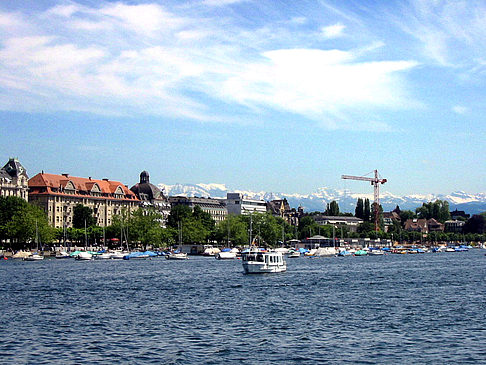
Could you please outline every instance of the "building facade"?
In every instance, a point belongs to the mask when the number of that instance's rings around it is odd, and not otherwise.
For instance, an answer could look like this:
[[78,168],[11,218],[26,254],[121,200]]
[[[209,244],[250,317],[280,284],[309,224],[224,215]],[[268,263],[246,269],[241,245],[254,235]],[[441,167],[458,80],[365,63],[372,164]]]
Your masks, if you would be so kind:
[[237,193],[227,193],[226,206],[228,214],[246,215],[252,213],[266,213],[267,209],[267,205],[265,201],[261,200],[250,199],[246,198],[243,194]]
[[140,207],[143,209],[152,208],[156,211],[162,215],[162,226],[166,225],[168,218],[170,214],[171,206],[169,200],[158,187],[150,183],[150,179],[148,171],[142,171],[140,175],[140,182],[131,187],[130,190],[137,196],[140,201]]
[[312,217],[318,225],[346,226],[350,232],[356,232],[358,227],[364,221],[360,218],[348,216],[333,216],[317,215]]
[[181,205],[185,205],[189,207],[193,210],[195,206],[199,206],[203,211],[209,213],[214,221],[220,222],[226,219],[228,212],[223,201],[217,199],[209,198],[192,197],[178,196],[173,197],[169,197],[169,201],[172,206]]
[[16,158],[10,158],[4,167],[0,169],[0,195],[5,197],[10,196],[16,196],[25,200],[28,201],[28,193],[29,189],[28,182],[28,177],[25,169]]
[[297,226],[299,222],[299,212],[294,208],[290,208],[289,202],[285,199],[274,200],[266,202],[267,206],[267,212],[275,216],[283,218],[286,222],[293,226]]
[[106,227],[112,224],[113,217],[125,210],[129,212],[138,209],[140,201],[134,193],[126,186],[119,182],[106,179],[99,180],[88,178],[70,176],[66,174],[59,175],[40,173],[29,179],[29,201],[43,208],[47,214],[49,223],[55,228],[72,227],[74,207],[79,204],[86,206],[92,209],[97,225]]

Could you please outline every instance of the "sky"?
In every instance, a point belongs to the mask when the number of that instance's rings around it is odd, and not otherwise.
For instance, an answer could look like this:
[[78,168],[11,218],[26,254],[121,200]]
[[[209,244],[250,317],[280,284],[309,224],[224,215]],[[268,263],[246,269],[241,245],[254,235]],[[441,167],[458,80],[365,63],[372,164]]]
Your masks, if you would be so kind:
[[0,2],[0,160],[17,157],[31,176],[41,172],[117,180],[130,186],[138,182],[140,171],[148,170],[152,183],[223,183],[234,189],[306,194],[323,187],[370,193],[373,189],[367,182],[340,179],[342,174],[364,176],[377,169],[381,177],[388,179],[382,190],[401,195],[430,193],[445,194],[459,190],[471,193],[486,192],[486,2],[473,0],[357,1],[298,0],[82,1],[17,0]]

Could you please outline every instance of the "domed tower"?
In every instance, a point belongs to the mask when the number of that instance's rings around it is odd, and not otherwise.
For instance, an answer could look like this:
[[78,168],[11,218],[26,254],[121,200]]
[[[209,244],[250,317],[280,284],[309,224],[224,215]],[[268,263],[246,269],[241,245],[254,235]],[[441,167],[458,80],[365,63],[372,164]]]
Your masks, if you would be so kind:
[[140,182],[134,185],[130,190],[137,195],[141,202],[141,208],[153,208],[163,215],[164,219],[164,226],[170,211],[170,204],[167,198],[158,187],[150,183],[150,178],[148,172],[144,170],[140,174]]
[[20,197],[28,201],[28,177],[25,169],[19,161],[15,158],[10,158],[6,165],[0,169],[0,195],[5,196],[11,196],[11,195]]

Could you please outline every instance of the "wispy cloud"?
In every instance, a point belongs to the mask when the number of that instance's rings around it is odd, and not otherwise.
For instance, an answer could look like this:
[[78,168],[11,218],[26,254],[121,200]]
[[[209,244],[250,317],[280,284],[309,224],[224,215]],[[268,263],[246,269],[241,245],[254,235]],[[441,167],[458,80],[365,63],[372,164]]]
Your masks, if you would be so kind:
[[463,115],[467,113],[469,110],[468,108],[460,105],[457,105],[452,107],[452,111],[456,113],[457,114]]
[[[388,130],[386,125],[364,119],[352,122],[358,111],[396,109],[415,105],[405,75],[418,64],[412,59],[386,60],[370,60],[370,54],[385,43],[378,39],[371,45],[358,42],[342,49],[315,47],[315,31],[293,33],[283,30],[279,21],[272,23],[271,19],[262,27],[244,28],[225,17],[198,12],[200,5],[192,9],[168,8],[155,3],[132,4],[104,2],[92,7],[71,2],[31,16],[32,24],[28,27],[22,21],[24,14],[18,12],[15,26],[22,27],[25,36],[2,35],[0,54],[0,85],[13,92],[5,92],[0,107],[9,110],[26,108],[21,101],[30,100],[30,110],[75,110],[118,115],[149,114],[205,121],[236,120],[235,115],[217,111],[216,106],[234,105],[248,115],[258,112],[286,112],[304,117],[328,128],[350,128],[376,130]],[[327,22],[328,26],[320,27],[321,33],[327,39],[341,37],[347,26],[338,22]],[[229,0],[205,0],[205,5],[220,6],[237,2]],[[9,27],[6,13],[0,13],[0,26]],[[301,16],[296,23],[307,26],[307,19]],[[295,47],[296,38],[305,47]]]
[[326,26],[321,28],[322,35],[326,38],[336,38],[342,36],[345,28],[346,27],[342,24],[337,24]]

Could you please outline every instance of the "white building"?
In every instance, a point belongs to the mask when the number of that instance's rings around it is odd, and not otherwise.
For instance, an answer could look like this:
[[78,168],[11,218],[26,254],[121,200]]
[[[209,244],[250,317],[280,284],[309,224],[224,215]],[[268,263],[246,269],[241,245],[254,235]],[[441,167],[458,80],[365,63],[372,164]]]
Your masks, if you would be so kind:
[[252,213],[266,213],[267,209],[266,203],[264,200],[260,200],[248,199],[243,195],[239,193],[227,193],[226,206],[228,214],[246,215]]
[[28,177],[25,169],[16,158],[10,158],[6,165],[0,169],[0,196],[8,197],[9,196],[16,196],[28,201],[28,192],[29,188],[28,183]]

